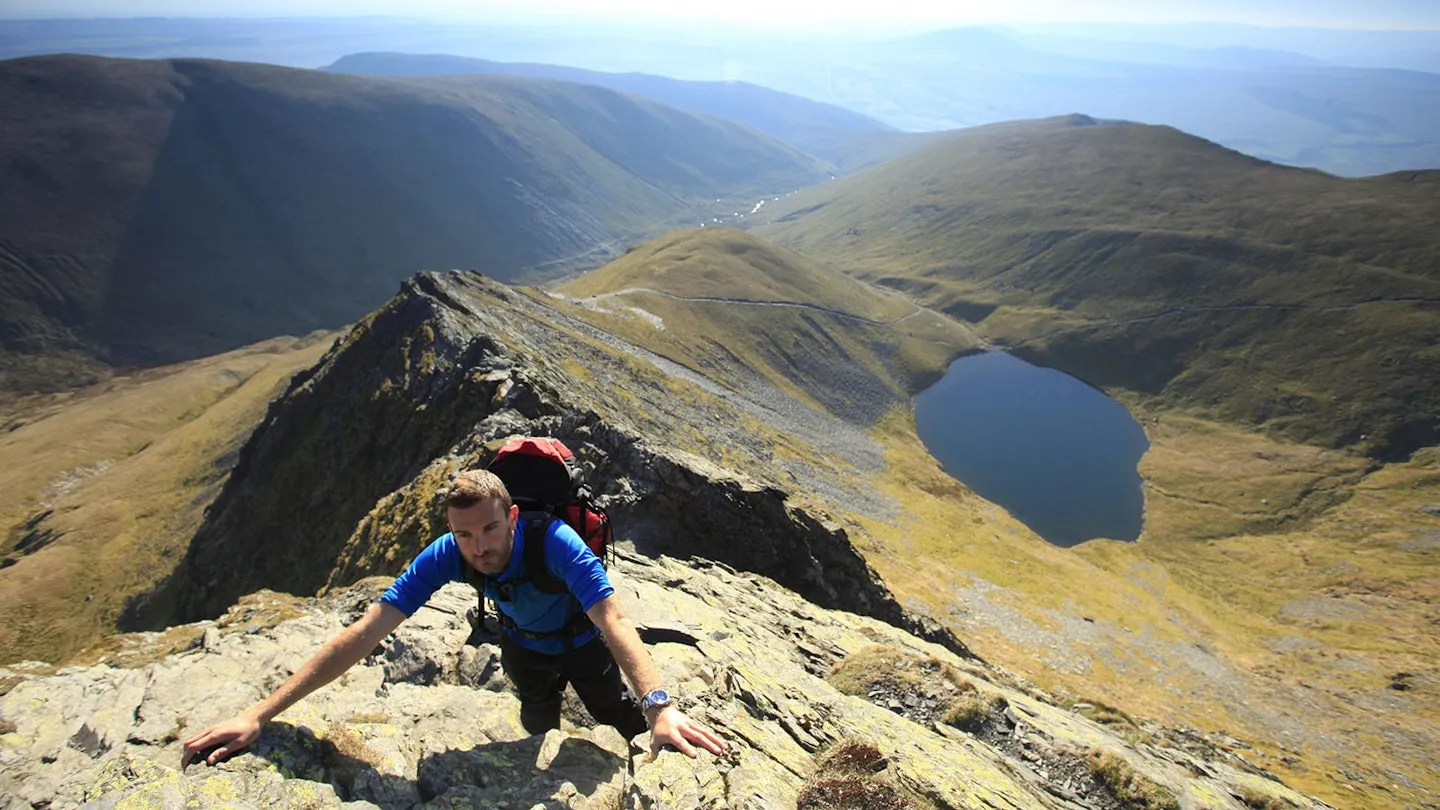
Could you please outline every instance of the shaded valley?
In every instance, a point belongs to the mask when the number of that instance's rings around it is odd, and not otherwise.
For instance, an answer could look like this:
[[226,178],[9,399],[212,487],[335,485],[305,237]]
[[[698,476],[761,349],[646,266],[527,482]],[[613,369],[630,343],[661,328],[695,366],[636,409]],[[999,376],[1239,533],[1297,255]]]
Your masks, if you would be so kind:
[[250,64],[191,61],[145,62],[62,56],[0,62],[0,100],[19,116],[0,141],[4,193],[0,197],[0,260],[6,269],[0,289],[0,385],[9,390],[49,389],[92,378],[107,364],[147,365],[203,356],[272,336],[340,326],[374,309],[419,267],[473,267],[503,279],[554,277],[574,263],[601,261],[625,241],[695,216],[697,207],[795,189],[826,176],[816,160],[746,127],[596,87],[513,77],[418,79],[363,78]]
[[406,77],[452,75],[501,75],[524,76],[600,86],[749,125],[810,154],[832,163],[839,172],[854,171],[915,149],[948,133],[903,133],[879,121],[847,109],[744,82],[688,81],[641,73],[610,73],[549,64],[511,63],[436,54],[360,53],[345,56],[324,70],[350,74]]

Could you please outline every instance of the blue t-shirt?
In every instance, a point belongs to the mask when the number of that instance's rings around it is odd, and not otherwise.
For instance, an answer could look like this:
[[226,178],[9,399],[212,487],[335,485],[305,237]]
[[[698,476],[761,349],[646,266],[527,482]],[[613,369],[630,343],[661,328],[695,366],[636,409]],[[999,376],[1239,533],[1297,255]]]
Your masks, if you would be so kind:
[[[550,573],[566,585],[569,593],[547,594],[526,583],[510,589],[509,599],[504,599],[495,584],[525,580],[524,549],[526,520],[517,520],[512,553],[505,571],[490,580],[486,594],[519,628],[534,633],[548,633],[564,627],[573,615],[572,595],[585,611],[614,592],[599,558],[585,544],[572,528],[560,520],[552,521],[545,535],[545,563]],[[465,580],[467,565],[452,534],[448,533],[435,540],[421,552],[380,598],[410,617],[444,584]],[[526,648],[545,653],[558,654],[567,649],[564,636],[528,638],[507,629],[511,638]],[[572,647],[584,644],[596,636],[599,631],[592,627],[570,639]]]

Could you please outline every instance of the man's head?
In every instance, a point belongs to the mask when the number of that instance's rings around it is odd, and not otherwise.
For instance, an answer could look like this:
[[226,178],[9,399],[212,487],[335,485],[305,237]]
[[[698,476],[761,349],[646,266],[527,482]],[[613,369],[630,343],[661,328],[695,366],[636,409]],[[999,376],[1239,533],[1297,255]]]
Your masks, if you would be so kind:
[[445,491],[444,498],[448,526],[466,562],[476,570],[489,575],[497,575],[503,572],[510,561],[515,523],[519,510],[512,502],[509,493],[498,477],[486,470],[468,470],[454,477]]

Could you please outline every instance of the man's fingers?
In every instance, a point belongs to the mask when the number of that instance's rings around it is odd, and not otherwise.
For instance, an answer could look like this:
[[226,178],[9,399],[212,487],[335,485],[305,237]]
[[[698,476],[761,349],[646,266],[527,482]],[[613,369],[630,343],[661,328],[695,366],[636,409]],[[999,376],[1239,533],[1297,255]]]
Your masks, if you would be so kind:
[[207,760],[207,764],[213,766],[219,761],[229,754],[229,748],[222,746],[211,753]]
[[715,734],[706,728],[701,727],[699,738],[696,742],[707,750],[716,755],[723,753],[726,748],[726,743]]
[[197,754],[206,748],[210,743],[211,732],[207,730],[185,741],[181,764],[182,770],[195,758]]
[[184,746],[187,751],[194,751],[205,747],[205,743],[211,735],[211,731],[208,729],[199,733],[184,742]]
[[651,751],[652,755],[657,755],[668,747],[677,750],[691,758],[697,757],[697,753],[694,749],[685,739],[683,733],[678,731],[674,733],[666,733],[652,737],[652,746]]
[[713,754],[720,755],[724,750],[726,745],[720,738],[706,727],[697,723],[692,725],[689,730],[691,732],[689,736],[690,741],[698,744]]

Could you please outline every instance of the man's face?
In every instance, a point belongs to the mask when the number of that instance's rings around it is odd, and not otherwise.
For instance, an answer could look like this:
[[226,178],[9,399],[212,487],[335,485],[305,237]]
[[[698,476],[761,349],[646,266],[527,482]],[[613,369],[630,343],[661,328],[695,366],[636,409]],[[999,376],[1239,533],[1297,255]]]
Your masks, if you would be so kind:
[[447,520],[449,527],[466,562],[479,572],[490,575],[498,575],[504,571],[509,562],[513,548],[513,534],[519,508],[513,505],[507,511],[496,498],[490,498],[464,509],[452,507],[447,508]]

